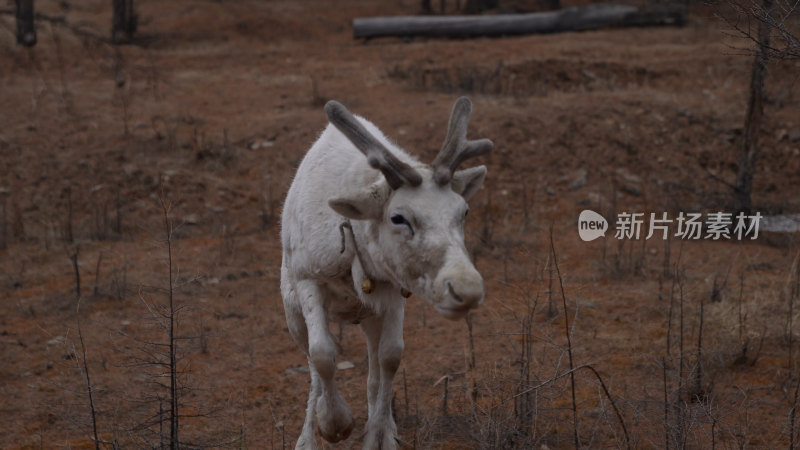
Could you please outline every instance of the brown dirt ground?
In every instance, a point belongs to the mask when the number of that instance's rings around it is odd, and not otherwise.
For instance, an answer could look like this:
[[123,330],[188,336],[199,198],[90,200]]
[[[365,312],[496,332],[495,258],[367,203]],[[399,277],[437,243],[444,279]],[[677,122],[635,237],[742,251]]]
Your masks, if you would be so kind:
[[[419,1],[141,1],[136,4],[140,20],[136,45],[108,46],[110,1],[73,1],[65,24],[39,21],[39,45],[29,50],[14,45],[12,15],[0,15],[0,185],[4,249],[0,250],[0,448],[90,448],[89,413],[77,327],[80,320],[101,438],[127,447],[157,445],[163,377],[157,377],[164,333],[155,317],[166,302],[169,279],[160,196],[167,198],[176,227],[173,248],[183,377],[181,439],[197,445],[263,448],[292,446],[301,428],[308,376],[291,370],[306,363],[285,329],[279,287],[278,217],[294,168],[325,124],[323,102],[334,97],[371,120],[410,151],[431,159],[442,139],[449,109],[456,96],[468,93],[475,104],[470,135],[494,139],[487,184],[474,201],[467,240],[489,290],[486,304],[472,315],[475,368],[470,370],[470,335],[464,322],[446,321],[416,297],[409,300],[405,325],[406,351],[397,382],[395,407],[402,440],[410,448],[572,447],[574,426],[569,382],[568,371],[563,306],[550,260],[548,229],[552,229],[569,312],[575,365],[590,364],[601,374],[623,416],[633,447],[648,448],[685,440],[690,447],[774,447],[789,444],[791,408],[796,389],[796,314],[787,294],[797,237],[764,234],[755,242],[672,241],[669,250],[660,240],[580,242],[575,225],[579,211],[705,212],[727,209],[728,189],[707,174],[734,179],[751,61],[745,41],[731,36],[710,6],[693,6],[687,27],[621,29],[497,39],[353,41],[349,24],[352,17],[415,13]],[[800,127],[800,105],[795,85],[800,63],[786,61],[773,64],[753,200],[762,213],[800,212],[800,143],[788,137]],[[583,368],[576,373],[577,419],[583,446],[624,446],[623,432],[595,376]],[[356,365],[337,377],[358,422],[354,436],[335,448],[356,447],[365,421],[366,346],[355,326],[332,327],[341,337],[342,356]],[[77,246],[82,296],[78,313],[71,256]],[[61,15],[60,2],[39,0],[36,8],[52,17]],[[579,170],[588,172],[585,187],[569,188]],[[680,279],[664,274],[664,261],[683,270]],[[703,308],[702,353],[698,353],[700,304]],[[447,413],[443,411],[444,376],[448,376]],[[664,420],[665,377],[670,408]],[[701,389],[696,390],[698,360],[702,368]]]

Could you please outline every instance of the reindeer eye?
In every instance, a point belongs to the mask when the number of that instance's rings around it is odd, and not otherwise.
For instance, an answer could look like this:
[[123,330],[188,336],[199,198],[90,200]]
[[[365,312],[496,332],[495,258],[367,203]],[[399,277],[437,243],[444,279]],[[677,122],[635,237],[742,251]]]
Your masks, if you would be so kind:
[[408,224],[408,222],[405,218],[405,217],[399,214],[393,214],[390,219],[393,224],[398,225]]
[[391,223],[398,226],[405,225],[408,229],[413,237],[414,234],[414,230],[411,224],[403,215],[399,214],[393,214],[390,218]]

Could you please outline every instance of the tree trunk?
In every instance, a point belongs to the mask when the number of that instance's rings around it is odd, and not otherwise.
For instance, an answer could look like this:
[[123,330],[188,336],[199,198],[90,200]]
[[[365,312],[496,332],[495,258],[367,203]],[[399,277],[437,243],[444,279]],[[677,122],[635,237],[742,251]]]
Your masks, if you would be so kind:
[[540,5],[543,10],[548,11],[552,11],[556,10],[561,9],[561,4],[560,0],[540,0]]
[[432,14],[432,11],[431,0],[422,0],[421,3],[421,13],[424,14]]
[[414,16],[357,18],[353,20],[354,38],[368,38],[386,36],[428,36],[451,37],[492,36],[539,33],[547,33],[586,30],[612,26],[684,25],[686,17],[686,6],[676,4],[650,5],[646,7],[612,4],[596,4],[569,8],[548,12],[521,14],[504,14],[481,16]]
[[499,5],[499,0],[466,0],[466,2],[463,11],[468,14],[474,14],[479,13],[485,10],[495,8]]
[[34,22],[34,7],[33,0],[16,0],[17,44],[19,44],[30,48],[36,44],[37,40]]
[[[758,143],[763,115],[763,101],[765,86],[765,81],[769,59],[770,31],[770,25],[763,20],[758,20],[758,26],[757,47],[752,66],[749,98],[744,127],[744,138],[740,152],[737,175],[734,192],[736,212],[744,212],[749,215],[752,206],[751,201],[751,196],[755,164],[758,153]],[[762,0],[762,11],[765,16],[769,15],[773,5],[773,0]]]
[[112,0],[113,7],[112,28],[112,43],[117,44],[130,42],[136,30],[137,24],[137,18],[134,13],[133,0]]

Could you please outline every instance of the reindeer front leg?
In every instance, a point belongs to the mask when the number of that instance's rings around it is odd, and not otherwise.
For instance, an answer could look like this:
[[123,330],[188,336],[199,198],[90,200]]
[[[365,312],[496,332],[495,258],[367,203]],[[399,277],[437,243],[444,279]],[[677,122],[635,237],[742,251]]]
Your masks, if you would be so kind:
[[367,339],[369,364],[368,387],[368,418],[363,446],[364,449],[397,449],[397,428],[392,414],[391,403],[393,395],[393,381],[399,366],[404,348],[403,337],[403,322],[405,301],[393,287],[386,285],[371,295],[385,295],[382,300],[383,314],[363,321],[361,327]]
[[[308,332],[308,356],[312,377],[312,394],[314,390],[314,375],[318,380],[318,392],[314,412],[318,429],[323,438],[329,442],[337,442],[347,438],[352,430],[354,423],[350,410],[343,398],[338,393],[334,379],[336,368],[336,346],[329,330],[327,316],[324,305],[324,294],[320,288],[315,282],[308,280],[297,282],[297,291]],[[309,410],[312,406],[310,398],[309,403]],[[308,426],[309,419],[307,415],[306,423]]]

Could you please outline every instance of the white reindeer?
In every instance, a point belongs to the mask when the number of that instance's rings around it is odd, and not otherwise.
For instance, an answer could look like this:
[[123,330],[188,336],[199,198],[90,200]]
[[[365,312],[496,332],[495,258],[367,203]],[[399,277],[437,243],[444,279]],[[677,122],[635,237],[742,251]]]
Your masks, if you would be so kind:
[[316,429],[329,443],[346,439],[355,425],[349,408],[337,391],[334,377],[336,369],[336,346],[329,330],[329,319],[360,324],[367,341],[369,366],[368,385],[368,417],[363,444],[364,449],[396,449],[398,432],[391,411],[392,385],[404,348],[402,333],[405,299],[412,293],[432,304],[437,311],[449,319],[459,319],[484,301],[484,282],[467,255],[464,243],[464,222],[468,209],[467,202],[482,184],[487,171],[484,166],[455,171],[463,160],[489,152],[493,143],[486,139],[471,141],[465,139],[472,103],[462,96],[453,107],[443,148],[431,165],[425,165],[391,143],[370,121],[352,115],[342,104],[331,100],[325,107],[330,124],[307,153],[288,192],[283,211],[281,237],[283,248],[281,287],[289,332],[308,357],[311,381],[305,421],[296,449],[317,448]]

